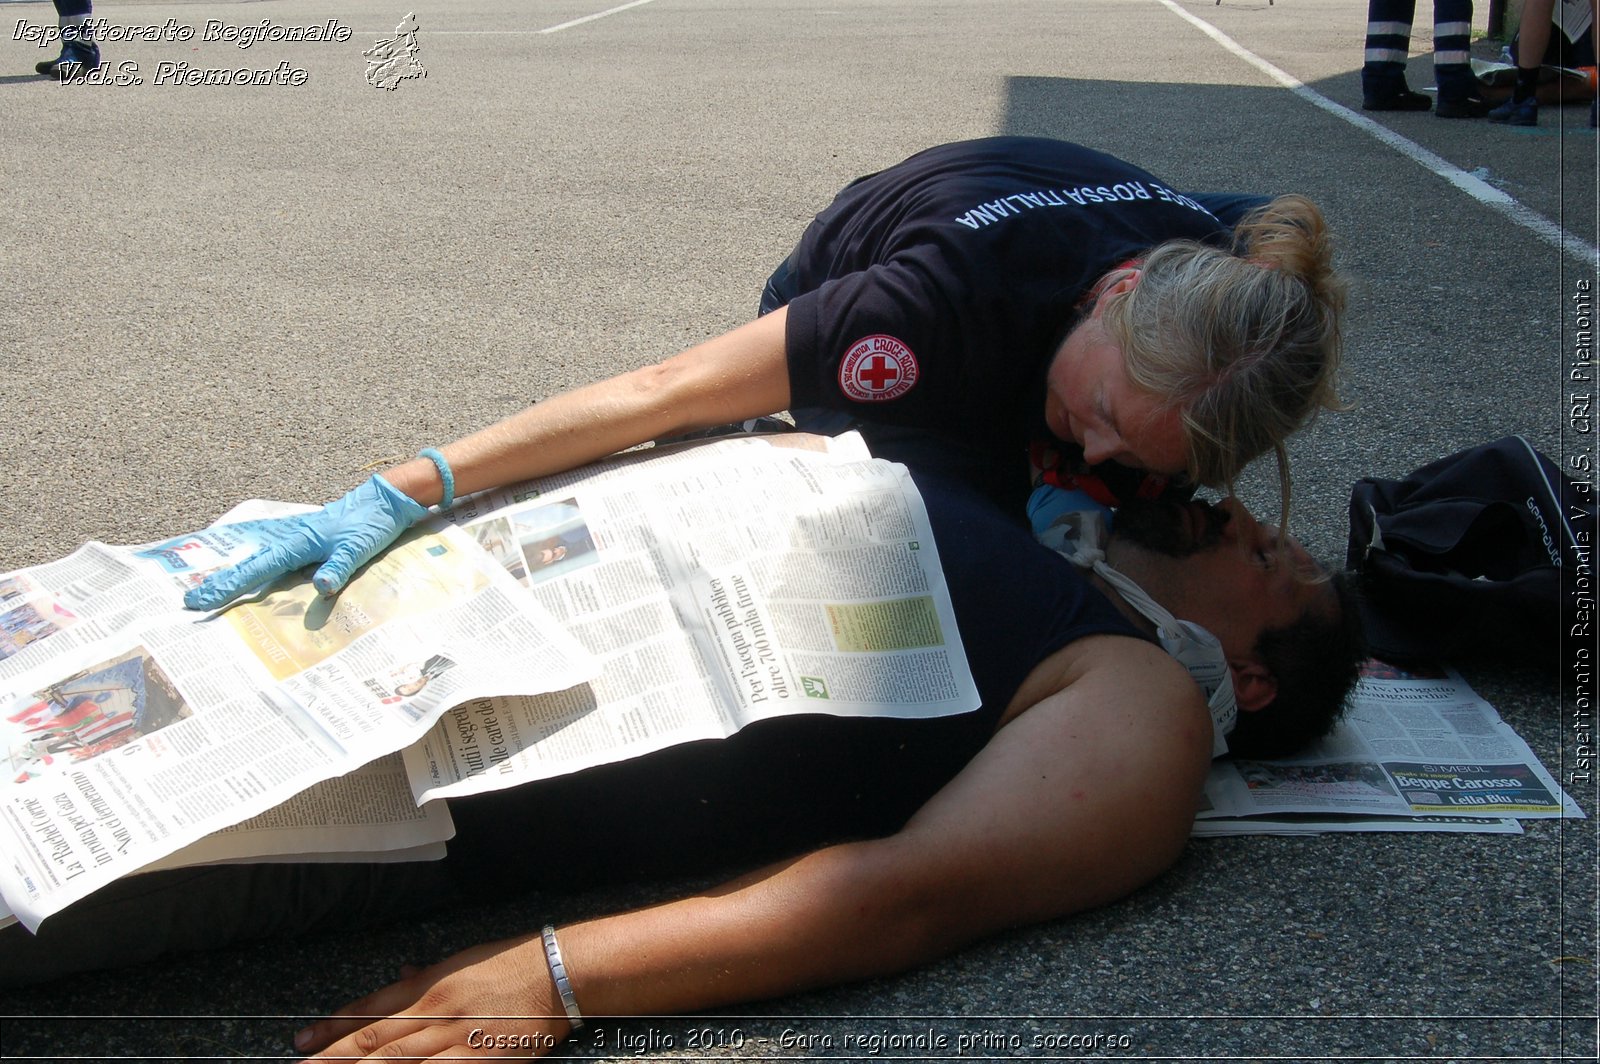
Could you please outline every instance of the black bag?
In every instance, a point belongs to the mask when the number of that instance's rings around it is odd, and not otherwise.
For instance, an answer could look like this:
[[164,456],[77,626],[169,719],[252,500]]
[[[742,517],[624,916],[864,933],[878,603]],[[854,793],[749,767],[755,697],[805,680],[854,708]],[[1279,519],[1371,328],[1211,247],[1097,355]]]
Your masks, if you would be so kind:
[[[1366,478],[1352,488],[1347,565],[1363,572],[1365,599],[1363,613],[1372,653],[1391,660],[1443,659],[1464,654],[1506,654],[1543,663],[1560,648],[1562,632],[1592,615],[1594,586],[1590,560],[1595,538],[1595,497],[1590,484],[1574,484],[1553,462],[1517,435],[1442,458],[1397,481]],[[1568,605],[1564,625],[1562,607],[1564,594]]]

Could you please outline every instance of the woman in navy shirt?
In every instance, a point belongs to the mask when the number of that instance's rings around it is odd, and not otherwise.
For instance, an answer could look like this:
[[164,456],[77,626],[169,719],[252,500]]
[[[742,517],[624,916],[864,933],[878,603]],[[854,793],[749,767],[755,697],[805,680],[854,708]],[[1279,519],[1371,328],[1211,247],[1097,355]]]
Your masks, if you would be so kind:
[[[1323,407],[1334,407],[1343,289],[1332,271],[1329,241],[1319,211],[1299,196],[1276,199],[1231,229],[1205,206],[1131,164],[1077,145],[1047,139],[1004,137],[939,146],[851,184],[817,218],[768,284],[758,319],[662,362],[553,397],[489,428],[378,475],[321,512],[264,525],[261,553],[189,592],[191,607],[209,609],[286,571],[321,562],[313,580],[327,594],[435,503],[448,507],[455,496],[560,471],[643,442],[792,409],[803,428],[824,429],[824,410],[875,432],[907,427],[955,439],[972,457],[978,479],[1016,482],[1018,506],[1029,485],[1021,464],[1031,444],[1067,455],[1058,482],[1116,499],[1163,490],[1145,472],[1225,486],[1250,459],[1274,449],[1288,508],[1286,438]],[[1132,477],[1088,475],[1081,465]]]

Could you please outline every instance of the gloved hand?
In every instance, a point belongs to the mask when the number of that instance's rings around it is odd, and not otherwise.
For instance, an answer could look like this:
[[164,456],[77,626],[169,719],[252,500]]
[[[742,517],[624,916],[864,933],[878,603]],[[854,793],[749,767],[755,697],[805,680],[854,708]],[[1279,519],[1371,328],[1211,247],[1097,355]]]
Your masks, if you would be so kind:
[[388,483],[381,475],[373,475],[368,481],[316,513],[248,523],[240,528],[259,540],[260,548],[243,562],[215,573],[185,594],[184,606],[197,610],[215,609],[281,575],[320,561],[312,580],[314,585],[323,596],[339,591],[354,572],[398,538],[409,527],[427,514],[428,510]]

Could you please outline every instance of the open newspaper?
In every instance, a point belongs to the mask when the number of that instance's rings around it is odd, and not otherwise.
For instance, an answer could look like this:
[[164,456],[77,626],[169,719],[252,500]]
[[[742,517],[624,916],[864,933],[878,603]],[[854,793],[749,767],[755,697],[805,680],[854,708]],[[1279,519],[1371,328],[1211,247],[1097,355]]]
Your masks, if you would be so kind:
[[756,720],[790,713],[928,717],[970,711],[979,705],[921,498],[904,467],[871,458],[857,435],[828,439],[797,434],[731,439],[685,448],[647,451],[458,505],[457,519],[601,663],[598,677],[575,689],[537,696],[471,700],[451,710],[424,739],[404,752],[419,801],[500,788],[637,756],[680,743],[727,736]]
[[1375,830],[1517,832],[1520,818],[1584,817],[1580,808],[1565,794],[1524,741],[1454,671],[1408,672],[1371,662],[1354,690],[1346,716],[1333,733],[1299,757],[1282,760],[1227,759],[1213,764],[1194,834],[1202,835]]
[[[140,549],[89,544],[62,561],[0,576],[0,734],[7,760],[0,788],[0,892],[30,926],[117,877],[142,869],[227,860],[406,859],[437,855],[450,823],[435,795],[504,787],[733,731],[761,717],[798,712],[935,716],[978,707],[922,500],[904,469],[871,459],[858,437],[829,440],[798,435],[734,440],[623,457],[598,467],[466,501],[453,516],[465,527],[430,526],[407,535],[330,603],[299,579],[207,619],[180,609],[182,590],[257,548],[257,527],[238,522]],[[258,502],[230,522],[295,509]],[[404,783],[391,753],[421,738],[404,756],[412,778]]]
[[[140,549],[90,544],[57,562],[0,575],[0,738],[6,759],[0,789],[0,896],[28,927],[102,886],[250,818],[264,818],[195,850],[204,861],[352,846],[363,850],[436,844],[441,815],[395,814],[394,777],[346,775],[415,741],[450,706],[467,699],[569,688],[593,675],[594,663],[466,534],[452,527],[414,530],[359,574],[335,600],[321,598],[303,576],[282,581],[262,597],[211,616],[182,610],[181,593],[205,574],[250,554],[270,531],[248,522],[223,526]],[[387,841],[308,829],[308,822],[374,819],[391,826]],[[290,798],[336,776],[347,778],[287,806]]]

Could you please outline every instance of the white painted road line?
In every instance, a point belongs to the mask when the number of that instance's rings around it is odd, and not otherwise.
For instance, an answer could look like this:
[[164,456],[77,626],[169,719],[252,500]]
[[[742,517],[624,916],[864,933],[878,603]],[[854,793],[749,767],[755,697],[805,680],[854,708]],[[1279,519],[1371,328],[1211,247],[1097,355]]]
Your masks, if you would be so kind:
[[541,34],[550,34],[558,32],[652,2],[654,0],[635,0],[626,4],[537,31]]
[[1317,93],[1293,76],[1251,52],[1209,23],[1185,10],[1172,0],[1158,0],[1163,6],[1192,24],[1225,48],[1307,101],[1360,129],[1434,173],[1480,202],[1534,233],[1560,250],[1590,266],[1600,261],[1600,248],[1570,233],[1512,197],[1402,135]]

